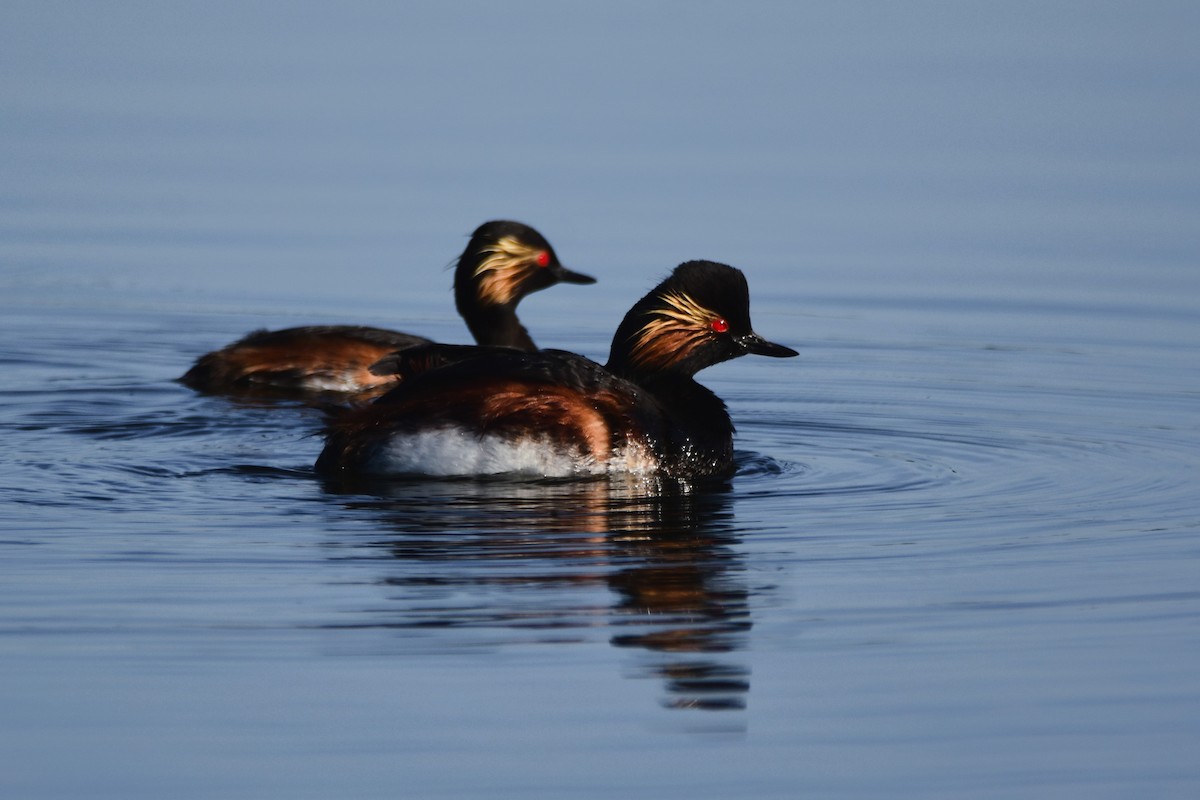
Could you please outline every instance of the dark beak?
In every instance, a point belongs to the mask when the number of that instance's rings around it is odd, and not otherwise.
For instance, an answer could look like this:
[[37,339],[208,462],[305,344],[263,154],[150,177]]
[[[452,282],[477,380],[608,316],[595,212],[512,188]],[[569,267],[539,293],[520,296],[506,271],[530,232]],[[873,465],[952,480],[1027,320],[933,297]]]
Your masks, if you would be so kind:
[[576,284],[591,284],[597,282],[594,277],[567,269],[560,264],[554,269],[553,274],[556,279],[561,282]]
[[751,332],[744,335],[735,337],[734,341],[747,353],[773,357],[793,357],[799,355],[798,351],[785,346],[767,341],[755,333]]

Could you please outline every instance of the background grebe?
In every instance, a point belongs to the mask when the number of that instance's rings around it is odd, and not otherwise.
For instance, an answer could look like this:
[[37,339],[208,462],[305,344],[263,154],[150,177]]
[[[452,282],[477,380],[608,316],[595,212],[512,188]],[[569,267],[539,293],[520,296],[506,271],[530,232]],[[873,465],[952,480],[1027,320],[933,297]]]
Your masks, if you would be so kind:
[[[180,381],[197,390],[214,393],[287,395],[320,392],[347,392],[380,391],[396,382],[398,376],[369,371],[369,367],[391,352],[431,341],[416,335],[374,327],[337,325],[297,327],[274,331],[259,330],[228,346],[200,357]],[[456,306],[478,344],[533,350],[537,347],[517,317],[515,309],[524,296],[559,283],[594,284],[595,278],[564,268],[548,241],[532,227],[514,221],[489,221],[476,229],[458,261],[454,281]]]

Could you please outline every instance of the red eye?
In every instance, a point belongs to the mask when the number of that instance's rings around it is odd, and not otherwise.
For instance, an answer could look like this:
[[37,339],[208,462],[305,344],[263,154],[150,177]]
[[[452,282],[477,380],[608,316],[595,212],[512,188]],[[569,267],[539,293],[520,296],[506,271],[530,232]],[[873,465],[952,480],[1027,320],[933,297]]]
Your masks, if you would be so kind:
[[717,333],[726,333],[729,329],[729,323],[723,318],[716,318],[709,324],[712,330]]
[[538,253],[535,258],[536,264],[540,267],[545,267],[549,266],[551,259],[550,252],[543,250]]

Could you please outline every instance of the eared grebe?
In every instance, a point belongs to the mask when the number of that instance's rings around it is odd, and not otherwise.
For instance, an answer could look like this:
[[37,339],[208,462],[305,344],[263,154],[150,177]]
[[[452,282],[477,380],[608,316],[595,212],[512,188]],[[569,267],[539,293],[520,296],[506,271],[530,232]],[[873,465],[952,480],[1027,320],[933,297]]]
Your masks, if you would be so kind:
[[[224,348],[201,356],[180,381],[189,387],[206,392],[255,393],[360,392],[388,386],[399,378],[395,375],[369,371],[369,367],[393,351],[431,342],[427,338],[379,328],[358,326],[306,326],[274,331],[259,330]],[[516,308],[523,296],[561,282],[587,284],[596,282],[592,277],[565,269],[545,237],[529,226],[513,221],[490,221],[476,229],[458,261],[454,283],[456,306],[478,344],[533,350],[537,348],[515,314]]]
[[778,357],[798,356],[795,350],[764,340],[751,329],[747,282],[739,269],[707,261],[685,262],[630,310],[615,333],[608,363],[603,367],[583,357],[559,350],[532,352],[440,345],[419,347],[397,354],[393,366],[406,376],[400,384],[372,404],[333,415],[316,469],[328,475],[477,475],[509,472],[559,477],[622,472],[645,473],[683,479],[729,475],[733,468],[733,426],[723,401],[692,378],[702,368],[750,353]]

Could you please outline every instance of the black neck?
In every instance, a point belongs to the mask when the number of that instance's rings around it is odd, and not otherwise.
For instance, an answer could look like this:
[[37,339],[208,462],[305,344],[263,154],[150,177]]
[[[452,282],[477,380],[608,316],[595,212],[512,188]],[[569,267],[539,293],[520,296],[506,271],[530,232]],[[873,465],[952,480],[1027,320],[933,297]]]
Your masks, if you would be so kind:
[[477,344],[488,346],[505,346],[533,352],[538,349],[526,330],[520,323],[512,307],[507,305],[471,309],[467,312],[460,311]]
[[711,391],[694,380],[690,375],[674,372],[649,375],[628,374],[623,376],[632,381],[653,397],[669,418],[660,442],[669,460],[668,470],[691,476],[708,476],[728,474],[732,469],[732,460],[734,428],[724,402]]

